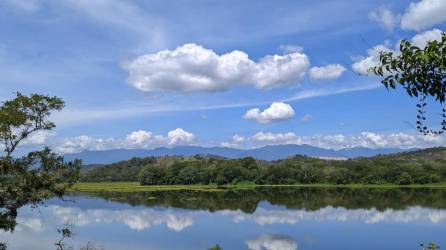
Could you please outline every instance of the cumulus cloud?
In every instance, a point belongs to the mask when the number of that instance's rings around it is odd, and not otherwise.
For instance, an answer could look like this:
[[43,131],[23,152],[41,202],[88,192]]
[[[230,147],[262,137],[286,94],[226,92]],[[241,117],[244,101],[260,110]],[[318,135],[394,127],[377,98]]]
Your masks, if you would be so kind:
[[[372,73],[369,69],[380,64],[379,57],[381,52],[392,52],[396,54],[396,55],[400,54],[399,49],[400,43],[398,42],[394,47],[398,49],[394,50],[390,49],[391,46],[387,40],[385,43],[373,47],[367,50],[368,56],[364,57],[360,57],[356,58],[354,63],[352,66],[353,71],[360,74],[365,75],[372,75]],[[409,39],[412,44],[417,46],[421,48],[425,47],[428,41],[436,40],[440,42],[441,38],[442,31],[438,29],[434,29],[432,30],[426,31],[418,34]]]
[[300,141],[299,137],[295,134],[290,132],[288,133],[269,133],[271,132],[266,133],[262,132],[258,132],[250,138],[250,140],[255,142],[269,144],[289,144],[294,143],[299,145]]
[[326,66],[318,67],[312,67],[310,70],[310,78],[313,80],[330,80],[339,78],[343,73],[346,69],[342,65],[338,64],[331,64]]
[[24,141],[24,145],[41,145],[47,143],[48,137],[50,137],[52,134],[50,132],[46,131],[36,131],[28,136]]
[[194,134],[191,133],[184,130],[180,128],[177,128],[177,129],[170,131],[167,136],[169,141],[168,142],[169,145],[190,144],[191,143],[195,140],[195,138]]
[[368,57],[361,57],[356,60],[352,66],[353,71],[359,74],[366,75],[372,75],[370,68],[377,66],[380,62],[379,60],[380,52],[392,51],[388,46],[387,44],[382,44],[373,47],[367,50]]
[[229,142],[222,142],[220,145],[220,146],[225,147],[237,148],[238,147],[247,140],[246,139],[246,138],[237,134],[234,134]]
[[227,90],[232,86],[238,84],[250,84],[260,89],[266,89],[286,84],[297,83],[305,74],[309,66],[309,59],[305,54],[297,52],[281,55],[268,55],[255,62],[250,59],[246,53],[236,50],[219,56],[213,51],[193,43],[184,45],[172,50],[165,50],[152,54],[143,55],[127,62],[123,66],[129,73],[128,82],[137,89],[148,92],[170,91],[185,92],[199,92],[206,91],[211,92]]
[[297,250],[297,242],[292,238],[288,236],[280,235],[263,235],[258,238],[253,240],[248,240],[247,239],[246,244],[249,250],[263,250],[261,249],[270,250]]
[[132,143],[133,144],[143,144],[152,139],[152,133],[148,131],[140,130],[139,131],[135,131],[126,136],[126,140]]
[[243,117],[245,119],[251,120],[255,120],[259,123],[268,123],[282,121],[287,120],[293,117],[295,113],[292,107],[288,104],[281,102],[273,102],[268,108],[262,111],[258,108],[251,109],[247,111]]
[[397,25],[399,22],[401,18],[400,16],[393,13],[389,8],[385,6],[381,6],[380,8],[369,13],[369,18],[372,20],[377,22],[386,29],[390,31],[394,29]]
[[427,44],[428,41],[432,41],[436,40],[437,41],[441,41],[442,33],[442,31],[438,29],[434,29],[432,30],[426,31],[416,35],[411,39],[412,44],[417,46],[421,48],[424,48]]
[[401,26],[403,29],[407,29],[419,31],[424,29],[429,28],[437,24],[442,23],[446,21],[446,1],[442,0],[422,0],[420,1],[411,3],[409,7],[406,11],[402,17],[401,22]]
[[72,138],[66,139],[57,147],[57,151],[61,153],[74,153],[86,150],[102,150],[122,148],[130,149],[133,148],[142,148],[147,149],[162,146],[188,145],[193,143],[196,138],[194,134],[179,128],[168,132],[167,136],[157,135],[153,135],[153,133],[149,131],[140,130],[132,132],[123,139],[107,138],[108,139],[98,138],[94,138],[84,135]]
[[281,145],[288,144],[306,144],[318,147],[330,149],[338,149],[358,147],[377,148],[413,148],[417,147],[422,148],[438,146],[444,146],[446,143],[446,137],[430,135],[426,136],[418,134],[414,135],[400,132],[387,134],[365,131],[355,135],[345,135],[341,134],[327,135],[321,135],[299,136],[292,132],[284,133],[259,132],[251,136],[244,136],[242,141],[237,142],[232,139],[226,145],[230,147],[239,147],[246,148],[277,144]]

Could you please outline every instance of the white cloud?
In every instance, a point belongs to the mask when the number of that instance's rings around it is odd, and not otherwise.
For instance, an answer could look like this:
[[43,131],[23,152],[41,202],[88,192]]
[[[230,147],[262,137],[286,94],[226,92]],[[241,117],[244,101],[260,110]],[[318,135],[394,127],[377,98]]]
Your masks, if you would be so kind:
[[359,74],[366,75],[372,75],[371,68],[377,66],[380,62],[379,58],[380,54],[380,52],[388,51],[392,51],[393,50],[389,49],[387,44],[381,44],[383,45],[378,45],[367,50],[368,57],[358,58],[354,63],[352,66],[353,71]]
[[319,67],[312,67],[310,70],[310,78],[314,80],[330,80],[339,78],[343,73],[346,69],[342,65],[338,64],[330,64],[330,65]]
[[258,238],[253,240],[248,240],[247,239],[246,244],[249,250],[261,250],[263,249],[268,250],[297,250],[297,242],[292,238],[288,236],[278,235],[263,235]]
[[169,132],[168,133],[168,144],[171,145],[188,144],[192,143],[195,139],[195,138],[194,134],[191,133],[184,130],[180,128],[178,128]]
[[377,148],[425,148],[429,147],[442,146],[446,145],[446,136],[436,136],[430,135],[426,136],[419,134],[414,135],[401,132],[387,134],[365,131],[355,135],[345,135],[341,134],[327,135],[311,135],[299,136],[292,132],[284,133],[259,132],[251,136],[243,136],[243,141],[235,142],[233,139],[223,145],[230,147],[249,148],[276,144],[299,144],[297,145],[306,144],[317,147],[331,149],[338,149],[358,147]]
[[167,136],[155,135],[151,132],[142,130],[132,132],[123,139],[107,138],[108,139],[94,138],[84,135],[72,138],[66,139],[59,145],[56,147],[57,151],[63,154],[80,152],[84,150],[104,150],[122,148],[130,149],[135,148],[141,148],[146,149],[163,146],[189,145],[193,143],[196,138],[194,134],[179,128],[168,132]]
[[385,6],[381,6],[380,8],[369,13],[369,18],[372,20],[377,22],[386,29],[391,31],[392,30],[396,27],[399,22],[401,18],[399,15],[395,15],[390,9]]
[[297,83],[304,75],[309,66],[309,60],[306,55],[297,52],[284,55],[269,55],[262,58],[257,63],[248,58],[247,54],[241,51],[234,51],[222,55],[218,55],[213,51],[196,44],[186,44],[173,50],[164,50],[157,53],[143,55],[125,63],[123,66],[129,73],[128,82],[139,90],[150,92],[167,91],[189,92],[216,91],[224,91],[237,84],[251,84],[260,89],[266,89],[286,84]]
[[262,132],[258,132],[250,138],[251,141],[259,143],[274,144],[290,144],[294,143],[299,145],[300,141],[299,137],[295,134],[291,132],[287,133],[269,133],[271,132],[266,133]]
[[255,120],[259,123],[268,123],[282,121],[287,120],[293,117],[295,113],[292,107],[288,104],[281,102],[273,102],[268,108],[263,111],[257,108],[251,109],[247,111],[243,117],[245,119],[251,120]]
[[424,29],[429,28],[437,24],[442,23],[446,21],[446,1],[442,0],[422,0],[415,3],[411,3],[409,7],[404,14],[401,21],[401,27],[404,29],[416,30],[419,31]]
[[52,134],[51,132],[47,131],[36,131],[28,136],[24,141],[24,144],[22,145],[41,145],[47,143],[48,139]]
[[426,46],[428,41],[435,41],[433,40],[441,41],[442,33],[442,31],[438,29],[434,29],[432,30],[426,31],[422,33],[415,35],[411,40],[412,44],[418,47],[423,48]]
[[240,146],[240,145],[246,141],[246,138],[237,134],[233,135],[230,141],[231,142],[224,142],[220,143],[220,146],[225,147],[236,148]]
[[129,134],[126,138],[127,141],[134,144],[143,144],[152,139],[152,133],[148,131],[140,130],[139,131],[135,131]]
[[[367,50],[368,57],[360,57],[356,58],[354,63],[352,66],[353,71],[360,74],[365,75],[372,75],[372,73],[369,69],[380,64],[379,55],[380,57],[380,52],[392,52],[396,55],[400,54],[399,48],[400,42],[395,45],[396,50],[390,49],[391,45],[387,40],[384,44],[377,45]],[[412,44],[417,46],[421,48],[425,47],[427,42],[435,40],[440,41],[441,39],[442,31],[438,29],[434,29],[432,30],[426,31],[413,36],[410,40]]]

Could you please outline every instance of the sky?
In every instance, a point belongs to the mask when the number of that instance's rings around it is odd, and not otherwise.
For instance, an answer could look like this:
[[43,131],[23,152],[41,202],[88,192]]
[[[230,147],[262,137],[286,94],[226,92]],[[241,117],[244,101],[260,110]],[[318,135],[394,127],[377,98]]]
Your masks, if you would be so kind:
[[[60,153],[73,153],[85,150],[100,150],[116,148],[139,148],[172,147],[180,145],[221,146],[240,148],[249,148],[275,144],[305,144],[334,149],[360,146],[373,148],[396,147],[401,148],[445,146],[445,136],[421,136],[415,129],[417,100],[407,96],[402,89],[388,90],[380,84],[380,79],[369,74],[367,69],[377,64],[379,51],[396,50],[401,39],[406,39],[423,48],[427,41],[438,39],[446,28],[446,0],[357,1],[353,0],[310,1],[160,0],[145,1],[131,0],[0,0],[0,101],[11,99],[17,91],[27,94],[37,93],[61,97],[67,103],[64,110],[51,116],[58,128],[50,132],[36,134],[27,140],[25,147],[50,146]],[[428,124],[438,128],[440,106],[430,101]]]

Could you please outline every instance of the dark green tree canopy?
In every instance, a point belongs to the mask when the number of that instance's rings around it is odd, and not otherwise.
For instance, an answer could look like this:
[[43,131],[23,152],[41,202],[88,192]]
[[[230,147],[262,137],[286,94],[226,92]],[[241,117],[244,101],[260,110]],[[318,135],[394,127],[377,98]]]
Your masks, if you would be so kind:
[[437,134],[443,133],[446,129],[446,110],[443,108],[443,120],[441,123],[441,129],[437,131],[429,130],[425,124],[426,117],[425,116],[426,97],[431,97],[440,104],[444,104],[446,97],[446,35],[444,32],[440,41],[429,41],[424,48],[417,47],[407,40],[402,40],[400,44],[400,52],[392,52],[386,51],[380,52],[380,64],[370,69],[374,74],[383,78],[381,82],[385,87],[394,89],[399,85],[405,89],[409,96],[421,98],[418,105],[417,128],[421,133],[428,134],[428,133]]
[[46,147],[42,150],[30,152],[23,156],[15,157],[14,153],[19,145],[25,141],[32,134],[41,131],[45,131],[52,130],[55,126],[54,122],[48,121],[51,112],[61,110],[65,103],[59,98],[35,94],[28,96],[17,93],[14,99],[4,102],[0,107],[0,138],[2,153],[0,153],[0,229],[7,230],[13,230],[16,224],[15,220],[18,208],[29,204],[38,205],[48,198],[54,196],[62,197],[67,189],[78,180],[81,162],[77,160],[73,162],[64,162],[63,158]]

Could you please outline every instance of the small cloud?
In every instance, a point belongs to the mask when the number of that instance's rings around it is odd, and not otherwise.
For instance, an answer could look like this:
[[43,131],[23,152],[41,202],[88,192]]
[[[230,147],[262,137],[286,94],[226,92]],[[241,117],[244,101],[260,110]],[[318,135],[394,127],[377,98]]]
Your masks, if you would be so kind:
[[388,52],[392,51],[389,47],[389,46],[386,41],[386,43],[385,44],[381,44],[373,47],[367,50],[368,56],[366,57],[358,57],[354,58],[356,59],[352,66],[352,70],[357,73],[363,75],[372,75],[372,73],[370,69],[380,64],[379,55],[380,57],[380,52]]
[[390,9],[384,6],[382,6],[379,8],[369,13],[369,19],[370,19],[377,22],[383,27],[388,30],[391,31],[396,27],[399,22],[402,16],[394,14]]
[[307,122],[312,120],[313,118],[313,116],[309,114],[305,114],[301,119],[302,122]]
[[281,102],[274,102],[268,108],[263,111],[260,111],[260,109],[256,108],[248,110],[243,117],[245,119],[251,120],[255,120],[259,123],[268,123],[282,121],[287,120],[293,117],[294,115],[294,111],[292,107],[288,104]]
[[284,54],[295,53],[302,53],[304,49],[304,47],[303,46],[293,45],[280,45],[280,50],[282,50]]
[[426,31],[416,35],[411,39],[412,44],[420,48],[424,48],[427,44],[428,41],[432,41],[436,40],[437,41],[441,41],[442,35],[443,32],[441,30],[437,29],[433,29],[433,30]]
[[346,68],[339,64],[331,64],[326,66],[318,67],[312,67],[310,70],[310,78],[313,80],[331,80],[339,78],[343,73],[346,69]]

